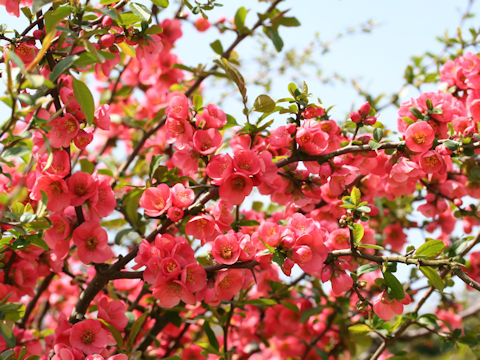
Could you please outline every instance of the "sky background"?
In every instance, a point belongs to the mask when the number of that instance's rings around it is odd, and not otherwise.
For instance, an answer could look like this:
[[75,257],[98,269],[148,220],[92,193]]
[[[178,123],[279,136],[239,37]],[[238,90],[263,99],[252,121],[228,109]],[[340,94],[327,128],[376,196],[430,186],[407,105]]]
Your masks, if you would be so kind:
[[[352,27],[356,27],[372,19],[377,25],[371,33],[354,33],[334,42],[327,54],[321,56],[319,48],[314,48],[312,59],[326,77],[338,72],[347,79],[357,78],[364,88],[373,94],[393,93],[399,90],[404,82],[403,74],[411,56],[423,54],[427,51],[438,53],[443,47],[435,38],[444,34],[445,30],[455,31],[468,4],[468,0],[409,0],[397,1],[375,0],[286,0],[280,5],[281,9],[291,9],[287,15],[297,17],[302,25],[297,28],[281,28],[280,33],[285,43],[284,50],[295,49],[300,52],[312,41],[317,33],[322,41],[328,41]],[[336,105],[332,113],[336,119],[344,119],[353,104],[358,107],[364,100],[350,86],[336,82],[325,85],[313,70],[305,79],[313,96],[321,98],[326,106]],[[185,65],[194,66],[200,63],[210,65],[215,55],[208,45],[219,37],[218,31],[212,27],[205,33],[198,33],[190,23],[184,23],[183,28],[184,35],[177,43],[176,52]],[[249,83],[249,79],[256,76],[256,67],[253,58],[259,55],[257,41],[247,39],[237,47],[246,77],[250,106],[257,95],[266,91]],[[263,11],[269,4],[243,0],[224,0],[224,6],[208,13],[212,22],[223,16],[230,20],[241,5],[251,9],[246,22],[251,25],[257,18],[255,13]],[[291,79],[287,76],[275,76],[270,96],[275,99],[288,96],[287,86]],[[26,20],[9,16],[2,5],[0,9],[0,22],[21,31],[25,26]],[[241,104],[237,96],[231,96],[223,104],[224,111],[241,119]],[[209,79],[205,87],[205,103],[217,102],[224,91],[221,87],[209,86]],[[395,109],[388,109],[380,115],[380,120],[395,129],[396,115]],[[225,49],[233,39],[233,34],[220,35]],[[177,10],[173,3],[171,8],[158,15],[161,19]],[[425,235],[418,232],[409,234],[422,244]],[[6,120],[9,114],[0,107],[0,123]],[[405,99],[418,94],[410,89],[402,95]],[[480,12],[480,3],[473,3],[472,13]],[[475,25],[476,17],[467,21],[465,25]],[[271,59],[272,65],[277,64],[279,60]]]

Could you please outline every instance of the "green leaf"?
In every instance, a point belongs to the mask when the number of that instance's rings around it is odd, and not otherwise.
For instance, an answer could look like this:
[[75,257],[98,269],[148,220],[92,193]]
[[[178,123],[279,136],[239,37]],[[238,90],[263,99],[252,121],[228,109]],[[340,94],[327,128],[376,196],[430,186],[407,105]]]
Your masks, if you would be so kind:
[[450,140],[448,140],[443,143],[445,147],[452,151],[456,151],[459,147],[459,144],[454,141]]
[[359,189],[355,186],[354,186],[351,191],[350,197],[351,197],[352,202],[356,207],[360,203],[361,197],[361,193]]
[[414,107],[410,107],[409,110],[414,117],[418,119],[423,119],[423,115],[418,109]]
[[148,28],[145,32],[147,34],[158,34],[163,33],[163,28],[161,26],[157,25],[152,25],[152,26]]
[[25,66],[23,62],[20,58],[14,51],[8,50],[7,49],[8,56],[13,63],[19,67],[22,71],[22,72],[25,71]]
[[120,14],[120,23],[121,25],[130,26],[141,22],[143,20],[142,19],[132,12],[126,12]]
[[356,273],[359,276],[363,274],[371,272],[376,270],[379,269],[379,265],[373,264],[364,264],[357,268]]
[[240,220],[234,224],[238,225],[236,226],[257,226],[261,224],[257,221],[255,220],[251,220],[243,219],[245,220]]
[[213,331],[210,326],[209,321],[204,321],[203,328],[207,337],[209,341],[209,342],[216,351],[219,351],[219,343],[214,332]]
[[281,267],[284,263],[286,259],[286,256],[281,252],[277,250],[273,253],[272,260],[272,261],[279,265]]
[[379,250],[385,250],[384,247],[378,245],[370,244],[358,244],[358,247],[363,248],[369,248]]
[[370,332],[372,330],[368,325],[364,324],[356,324],[348,327],[348,331],[349,331],[356,334],[361,334]]
[[414,256],[417,258],[434,258],[441,254],[445,246],[442,240],[430,240],[425,243],[419,247],[416,251]]
[[152,181],[155,177],[155,174],[160,165],[161,165],[163,157],[159,154],[155,154],[157,155],[153,155],[152,159],[150,163],[150,168],[149,172],[150,178]]
[[219,356],[223,355],[210,344],[208,343],[198,343],[196,344],[204,350],[202,353],[203,354],[207,354],[211,353],[216,355]]
[[376,150],[380,148],[381,147],[381,143],[374,141],[376,140],[371,139],[368,144],[369,146],[372,150]]
[[182,360],[182,358],[179,358],[181,357],[174,355],[176,356],[172,356],[165,358],[160,359],[162,360]]
[[436,270],[431,267],[427,266],[421,266],[420,269],[423,274],[427,277],[431,285],[433,286],[440,291],[444,291],[443,290],[445,286],[442,279],[439,275]]
[[130,330],[129,335],[127,342],[127,349],[132,349],[134,343],[146,319],[150,314],[148,312],[144,312],[143,314],[138,317],[132,325]]
[[30,149],[27,146],[20,143],[16,146],[7,149],[3,152],[2,157],[5,159],[15,158],[19,158],[25,155],[30,153]]
[[42,7],[47,4],[53,2],[53,0],[33,0],[32,12],[34,13],[34,14],[38,12],[41,8]]
[[257,299],[252,299],[245,302],[245,304],[257,305],[261,305],[269,307],[269,306],[273,306],[278,304],[278,302],[272,299],[266,298],[259,298]]
[[169,4],[169,0],[152,0],[153,3],[158,6],[162,8],[167,8]]
[[244,24],[248,11],[245,7],[240,7],[237,11],[234,17],[234,23],[236,28],[239,33],[242,33],[244,30],[245,25]]
[[91,124],[93,123],[95,107],[94,99],[90,91],[85,83],[72,77],[72,85],[74,93],[74,97],[79,104],[81,109],[85,116],[88,123]]
[[197,94],[193,96],[193,102],[194,108],[197,112],[198,111],[202,108],[203,104],[203,97],[200,95]]
[[54,30],[57,24],[63,20],[66,17],[71,14],[72,10],[73,9],[69,6],[63,6],[59,7],[53,11],[47,11],[45,15],[45,29],[47,34]]
[[301,25],[297,18],[293,17],[282,17],[275,21],[275,22],[280,25],[287,27],[297,27]]
[[354,223],[352,226],[352,231],[354,239],[354,243],[357,245],[360,244],[361,241],[364,235],[364,228],[361,224],[357,223]]
[[[81,56],[76,55],[72,55],[64,58],[56,64],[49,76],[50,81],[55,82],[58,78],[58,77],[66,72],[80,57]],[[89,53],[84,53],[87,54]]]
[[383,276],[388,289],[387,290],[387,291],[391,298],[399,300],[405,299],[405,295],[403,287],[399,281],[392,273],[387,271],[383,273]]
[[88,159],[84,158],[79,161],[80,163],[82,173],[83,172],[87,172],[85,173],[91,174],[93,173],[95,169],[95,165],[90,161]]
[[267,95],[261,94],[263,95],[260,95],[256,98],[254,103],[253,110],[263,113],[270,113],[274,111],[275,107],[275,101],[272,99]]
[[130,3],[129,6],[133,13],[139,17],[142,21],[148,22],[150,19],[152,14],[150,9],[145,6],[145,5],[137,3]]
[[324,308],[324,306],[318,306],[320,307],[315,307],[307,309],[303,311],[302,312],[300,316],[300,323],[304,323],[308,321],[308,320],[311,316],[316,315],[322,312]]
[[0,321],[0,335],[2,336],[6,343],[9,348],[14,348],[16,344],[16,340],[12,330],[4,321]]
[[139,189],[135,189],[133,190],[132,190],[124,197],[123,202],[124,207],[127,214],[132,221],[136,223],[138,219],[138,214],[137,210],[139,206],[139,202],[140,198],[143,193],[143,190]]
[[266,33],[266,34],[271,40],[277,52],[279,52],[283,49],[284,43],[279,34],[278,31],[270,27],[265,27],[264,29]]
[[210,46],[216,54],[221,55],[224,53],[223,47],[221,43],[218,39],[211,43],[210,42]]
[[50,250],[49,249],[48,245],[46,243],[41,237],[37,236],[34,236],[31,242],[32,246],[33,245],[41,248],[46,251]]
[[379,128],[375,128],[373,134],[374,135],[374,139],[378,142],[380,142],[383,137],[384,133],[383,129]]

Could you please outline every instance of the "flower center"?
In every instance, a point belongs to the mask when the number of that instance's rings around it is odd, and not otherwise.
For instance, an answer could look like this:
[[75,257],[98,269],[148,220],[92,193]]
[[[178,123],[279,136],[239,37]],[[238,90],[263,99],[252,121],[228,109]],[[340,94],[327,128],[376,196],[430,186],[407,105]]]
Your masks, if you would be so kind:
[[96,237],[89,237],[88,239],[87,237],[86,243],[85,241],[87,249],[91,251],[95,250],[98,244],[98,241]]
[[91,330],[87,330],[83,332],[81,336],[81,342],[86,345],[88,345],[92,344],[95,340],[95,334]]

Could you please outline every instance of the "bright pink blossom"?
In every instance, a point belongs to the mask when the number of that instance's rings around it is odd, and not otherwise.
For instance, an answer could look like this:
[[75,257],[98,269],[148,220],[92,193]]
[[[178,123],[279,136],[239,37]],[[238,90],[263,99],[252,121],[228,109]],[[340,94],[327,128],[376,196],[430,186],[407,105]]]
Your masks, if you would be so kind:
[[203,155],[208,155],[212,154],[221,147],[223,138],[219,130],[212,128],[205,130],[198,130],[194,133],[193,137],[193,141],[194,149],[198,152]]
[[195,196],[194,191],[190,188],[186,188],[182,183],[177,183],[170,189],[172,197],[172,205],[181,208],[186,208],[192,204],[194,200]]
[[72,115],[67,113],[64,116],[58,117],[48,123],[48,126],[51,126],[51,130],[48,132],[47,137],[52,147],[57,148],[65,147],[69,147],[71,142],[76,136],[79,130],[79,126],[78,122]]
[[84,352],[86,355],[103,352],[111,342],[110,336],[107,330],[103,329],[101,322],[93,319],[87,319],[73,325],[70,334],[70,344],[75,348]]
[[117,300],[109,301],[107,297],[103,296],[97,304],[98,306],[98,318],[102,319],[106,321],[120,331],[122,331],[126,326],[128,322],[128,319],[125,314],[127,310],[126,304],[122,300]]
[[242,173],[234,173],[227,177],[224,182],[220,185],[219,192],[220,197],[225,201],[230,203],[234,205],[238,205],[242,203],[246,196],[248,196],[252,190],[253,186],[252,180],[249,177]]
[[65,181],[61,177],[57,176],[44,175],[37,178],[37,179],[31,193],[30,192],[30,197],[35,200],[42,200],[42,190],[46,193],[48,200],[47,205],[47,209],[53,211],[60,211],[64,209],[70,205],[71,197],[69,190]]
[[71,206],[79,206],[86,202],[88,198],[89,199],[94,199],[96,202],[97,192],[98,191],[97,184],[91,175],[84,172],[80,171],[75,173],[67,179],[67,184],[70,192],[71,198]]
[[199,123],[204,125],[204,128],[220,128],[224,126],[227,122],[227,118],[225,113],[214,104],[209,104],[203,110],[202,114],[196,116],[198,117]]
[[159,278],[159,281],[155,283],[155,287],[153,291],[153,295],[158,301],[159,306],[166,308],[170,308],[176,306],[181,301],[182,301],[188,304],[195,304],[195,296],[189,291],[184,283],[178,280],[173,279],[169,280],[161,278]]
[[236,235],[232,230],[226,234],[217,236],[212,246],[212,254],[214,258],[218,263],[230,265],[235,263],[238,259],[241,251],[238,239]]
[[72,237],[74,243],[77,247],[77,253],[79,258],[83,263],[88,264],[92,262],[95,263],[101,263],[106,261],[113,257],[114,253],[108,244],[108,236],[106,231],[98,223],[90,221],[83,223],[74,230]]
[[432,128],[428,123],[423,121],[420,121],[413,124],[408,127],[405,135],[405,139],[407,147],[411,150],[415,152],[424,152],[429,150],[433,144],[435,134]]
[[145,214],[152,217],[156,217],[161,215],[166,212],[171,205],[171,194],[170,189],[167,185],[162,183],[156,187],[151,187],[146,189],[140,198],[139,205],[145,209]]

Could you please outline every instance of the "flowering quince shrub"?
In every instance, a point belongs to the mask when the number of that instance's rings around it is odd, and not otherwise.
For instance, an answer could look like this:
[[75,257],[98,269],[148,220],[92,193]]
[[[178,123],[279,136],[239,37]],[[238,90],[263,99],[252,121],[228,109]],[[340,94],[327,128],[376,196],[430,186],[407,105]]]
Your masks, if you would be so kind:
[[[208,12],[219,3],[182,1],[173,18],[163,18],[158,9],[176,6],[164,0],[154,0],[150,7],[133,1],[65,2],[7,0],[0,2],[11,16],[25,16],[29,24],[23,31],[9,32],[2,27],[2,76],[7,88],[1,100],[11,109],[0,128],[0,359],[107,360],[148,359],[409,359],[426,350],[411,340],[429,338],[430,352],[468,351],[466,359],[479,355],[477,327],[468,325],[480,310],[476,291],[480,291],[480,216],[477,205],[480,194],[480,56],[465,50],[441,65],[438,91],[423,92],[398,106],[398,132],[389,131],[377,120],[375,103],[366,102],[342,120],[333,119],[327,106],[312,99],[307,87],[290,84],[280,100],[262,94],[250,105],[235,46],[262,29],[279,52],[283,46],[278,30],[299,25],[298,20],[287,15],[281,0],[267,2],[256,18],[242,6],[231,21],[208,19]],[[184,26],[192,26],[199,32],[233,32],[236,36],[231,45],[219,39],[210,45],[219,58],[209,67],[190,68],[177,59],[174,48]],[[208,76],[228,78],[239,90],[244,109],[243,114],[227,114],[220,104],[203,104],[201,85]],[[454,294],[459,288],[468,289],[473,306]],[[415,77],[411,66],[406,78],[411,84]],[[434,293],[440,294],[440,302],[428,302]]]

